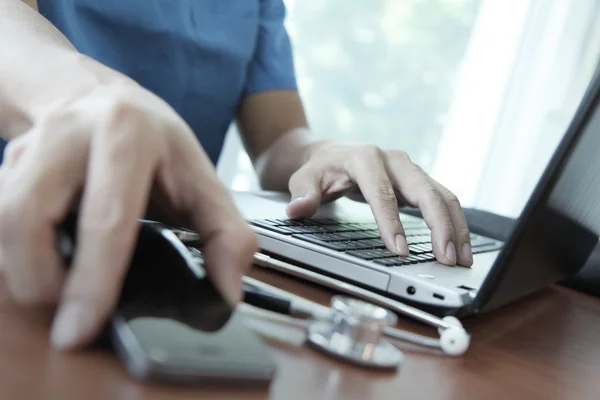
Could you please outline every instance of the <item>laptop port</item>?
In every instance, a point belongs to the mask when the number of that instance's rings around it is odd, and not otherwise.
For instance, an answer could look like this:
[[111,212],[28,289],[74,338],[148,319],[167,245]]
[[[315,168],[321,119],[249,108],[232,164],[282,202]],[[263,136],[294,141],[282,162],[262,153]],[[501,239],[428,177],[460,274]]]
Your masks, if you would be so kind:
[[406,290],[409,295],[414,295],[416,293],[416,289],[412,286],[407,287],[407,290]]
[[433,293],[433,297],[437,299],[444,300],[445,298],[445,296],[435,293]]

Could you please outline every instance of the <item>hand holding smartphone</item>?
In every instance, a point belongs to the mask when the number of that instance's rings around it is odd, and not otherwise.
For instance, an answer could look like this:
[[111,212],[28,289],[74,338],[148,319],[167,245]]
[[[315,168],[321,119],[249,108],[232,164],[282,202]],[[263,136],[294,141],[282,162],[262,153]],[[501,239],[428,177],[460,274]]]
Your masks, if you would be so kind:
[[[243,316],[239,314],[222,298],[200,266],[194,264],[185,247],[170,230],[161,224],[142,222],[135,251],[123,288],[117,309],[111,319],[110,324],[112,343],[119,357],[134,377],[145,380],[178,384],[213,385],[267,386],[275,374],[275,366],[265,345],[257,335],[244,325]],[[64,231],[74,239],[74,221],[65,225]]]

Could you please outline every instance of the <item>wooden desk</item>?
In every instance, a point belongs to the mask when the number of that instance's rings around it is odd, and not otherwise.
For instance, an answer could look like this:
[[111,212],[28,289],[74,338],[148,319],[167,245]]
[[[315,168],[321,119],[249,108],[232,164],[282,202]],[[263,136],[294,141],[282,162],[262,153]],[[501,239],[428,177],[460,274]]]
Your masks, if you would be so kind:
[[[22,309],[5,298],[0,307],[0,399],[197,399],[201,398],[248,399],[355,399],[359,400],[378,399],[600,399],[600,300],[561,288],[550,288],[509,308],[465,322],[473,337],[473,343],[468,353],[462,358],[453,358],[405,348],[405,365],[396,373],[376,373],[334,361],[308,348],[269,340],[279,372],[269,390],[247,391],[224,389],[197,390],[143,385],[130,379],[116,358],[107,351],[91,351],[66,354],[49,349],[48,342],[49,312]],[[323,302],[329,299],[328,292],[270,272],[255,270],[252,275],[290,291]],[[400,326],[433,336],[433,330],[403,319]],[[0,281],[0,297],[6,297],[6,290]]]

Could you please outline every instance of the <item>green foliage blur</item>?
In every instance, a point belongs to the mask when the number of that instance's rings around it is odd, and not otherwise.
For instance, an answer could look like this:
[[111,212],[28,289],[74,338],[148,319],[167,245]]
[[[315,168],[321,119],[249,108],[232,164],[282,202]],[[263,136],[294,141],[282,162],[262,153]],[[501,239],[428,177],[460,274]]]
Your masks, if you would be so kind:
[[335,137],[407,151],[415,161],[427,170],[432,165],[444,124],[453,96],[461,65],[481,0],[288,0],[288,28],[293,41],[296,65],[300,88],[312,128],[320,137]]

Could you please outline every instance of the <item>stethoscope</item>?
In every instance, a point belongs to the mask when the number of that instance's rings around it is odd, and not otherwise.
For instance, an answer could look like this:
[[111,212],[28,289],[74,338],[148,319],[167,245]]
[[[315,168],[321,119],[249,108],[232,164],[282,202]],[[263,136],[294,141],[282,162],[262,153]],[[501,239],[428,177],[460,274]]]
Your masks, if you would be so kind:
[[[385,369],[396,368],[403,363],[404,357],[400,349],[391,343],[390,340],[407,342],[429,348],[440,349],[444,354],[458,356],[465,353],[470,343],[470,336],[456,318],[450,317],[438,319],[439,325],[447,325],[438,329],[439,339],[429,337],[398,329],[393,326],[397,323],[397,315],[386,308],[352,297],[339,295],[333,296],[329,308],[247,276],[243,278],[244,284],[244,303],[255,308],[241,307],[243,312],[254,317],[272,319],[272,315],[265,314],[264,310],[292,317],[300,321],[309,321],[297,324],[306,329],[306,343],[326,354],[361,366],[376,369]],[[438,318],[427,314],[433,319]]]
[[[361,366],[374,369],[395,369],[405,361],[402,351],[389,340],[398,340],[430,348],[437,348],[447,355],[458,356],[465,353],[470,343],[470,337],[458,319],[450,316],[440,318],[416,308],[352,285],[322,276],[315,280],[339,291],[346,291],[363,299],[341,295],[333,296],[329,308],[250,277],[243,276],[244,304],[237,308],[243,313],[259,318],[276,319],[274,315],[289,317],[296,321],[309,322],[298,324],[306,329],[306,342],[314,348],[330,356]],[[140,223],[151,227],[165,239],[198,277],[205,275],[203,255],[197,247],[200,242],[200,234],[186,229],[168,227],[159,222],[140,219]],[[395,313],[402,314],[437,328],[439,340],[395,328],[397,317]],[[59,228],[57,248],[67,261],[72,255],[74,246],[72,234],[74,219],[69,219],[69,229]],[[307,278],[311,273],[286,264],[286,271]],[[267,262],[270,257],[256,252],[255,260],[258,264]]]
[[[375,369],[395,369],[404,362],[404,354],[389,340],[398,340],[430,348],[438,348],[446,355],[459,356],[466,352],[470,343],[470,336],[457,318],[449,316],[441,318],[388,298],[345,283],[341,284],[333,279],[330,286],[340,289],[340,285],[370,301],[342,295],[337,295],[332,298],[330,306],[326,307],[245,275],[243,279],[244,289],[244,303],[252,307],[239,307],[243,313],[261,318],[271,318],[271,313],[292,317],[309,323],[300,325],[306,329],[306,342],[314,348],[330,356],[364,367]],[[397,315],[384,306],[373,304],[373,301],[388,306],[396,312],[413,318],[437,328],[439,339],[433,338],[394,328],[397,322]],[[199,237],[195,232],[181,229],[170,229],[174,237],[186,246],[196,243]],[[194,247],[186,247],[198,265],[202,263],[202,254]],[[259,262],[264,261],[264,255],[257,253],[255,260]],[[318,281],[323,282],[323,276]]]

